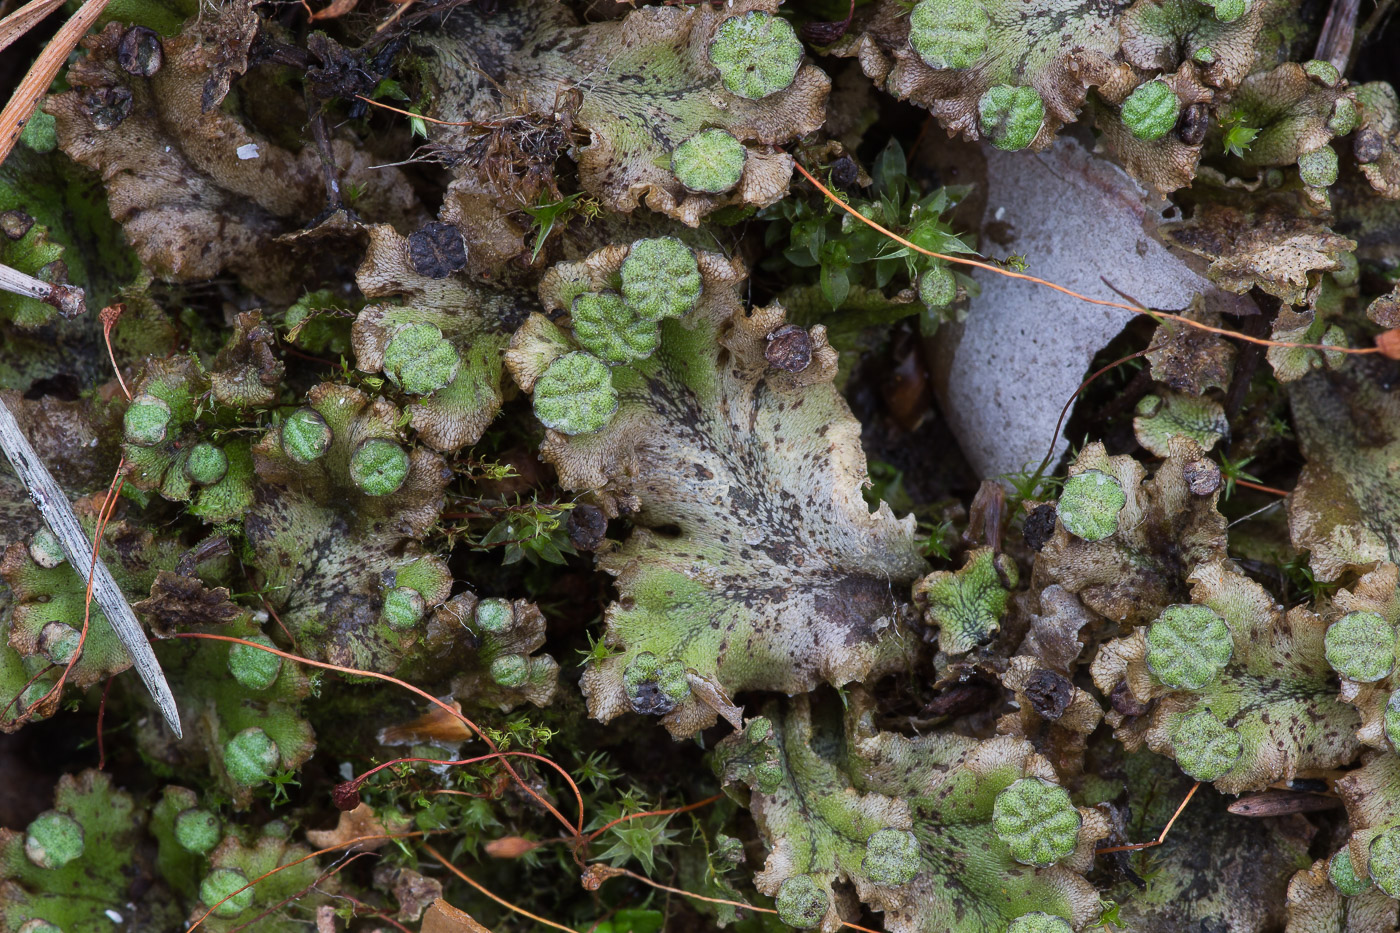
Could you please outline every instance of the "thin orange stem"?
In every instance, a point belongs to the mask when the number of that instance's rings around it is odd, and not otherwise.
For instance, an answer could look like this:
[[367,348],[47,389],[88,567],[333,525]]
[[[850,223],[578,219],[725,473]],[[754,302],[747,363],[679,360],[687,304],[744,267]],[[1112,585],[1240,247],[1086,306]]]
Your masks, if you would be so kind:
[[[499,751],[497,746],[481,728],[450,705],[405,681],[382,673],[316,661],[269,646],[243,639],[210,633],[186,632],[172,634],[176,638],[201,638],[245,645],[296,662],[323,669],[390,682],[417,695],[440,708],[472,730],[493,752]],[[550,759],[541,756],[540,760],[551,766],[563,776],[573,790],[577,800],[580,813],[578,827],[574,826],[554,807],[525,782],[509,763],[502,759],[502,765],[522,789],[539,803],[574,835],[581,834],[584,808],[581,792],[567,771]]]
[[116,362],[111,340],[111,332],[125,309],[124,304],[119,303],[103,308],[99,315],[103,325],[103,331],[104,339],[114,371],[124,394],[129,401],[132,397],[131,393]]
[[571,933],[577,933],[573,929],[536,915],[502,898],[466,874],[448,860],[426,841],[422,846],[429,854],[460,879],[467,883],[492,900],[509,910],[545,926]]
[[720,799],[724,794],[716,794],[700,801],[679,807],[661,810],[639,812],[614,819],[588,834],[585,838],[584,842],[591,842],[604,832],[616,825],[638,818],[671,815],[697,809],[708,805]]
[[1290,495],[1289,491],[1279,489],[1239,479],[1235,479],[1235,484],[1239,486],[1259,491],[1276,495],[1280,497],[1286,497]]
[[1360,355],[1382,352],[1379,347],[1355,348],[1275,341],[1205,324],[1180,315],[1104,299],[1092,298],[1050,281],[1026,274],[1010,271],[988,263],[931,251],[915,244],[861,214],[838,197],[794,159],[794,167],[828,199],[858,220],[896,242],[921,254],[953,263],[979,268],[1010,278],[1027,281],[1052,289],[1089,304],[1114,308],[1159,319],[1168,319],[1203,331],[1268,347],[1299,348]]
[[466,127],[478,125],[479,121],[472,121],[452,122],[442,120],[394,107],[368,98],[357,93],[356,98],[370,105],[427,122],[439,125],[447,126]]
[[1096,855],[1127,851],[1134,851],[1159,846],[1164,843],[1172,827],[1201,785],[1201,782],[1197,781],[1187,794],[1156,840],[1151,842],[1108,847],[1094,850]]

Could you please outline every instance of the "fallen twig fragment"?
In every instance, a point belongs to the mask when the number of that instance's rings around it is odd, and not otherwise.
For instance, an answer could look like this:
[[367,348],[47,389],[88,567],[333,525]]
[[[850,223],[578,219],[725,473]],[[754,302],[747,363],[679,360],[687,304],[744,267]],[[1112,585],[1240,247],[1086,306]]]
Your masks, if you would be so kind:
[[42,301],[55,307],[66,317],[72,317],[86,312],[84,290],[78,287],[62,284],[56,284],[43,281],[6,265],[0,264],[0,290]]
[[91,545],[64,493],[37,455],[4,402],[0,399],[0,445],[49,527],[58,539],[69,564],[79,574],[90,565],[93,595],[132,660],[133,664],[177,738],[182,736],[178,710],[164,675],[139,622],[122,592],[103,562],[93,556]]

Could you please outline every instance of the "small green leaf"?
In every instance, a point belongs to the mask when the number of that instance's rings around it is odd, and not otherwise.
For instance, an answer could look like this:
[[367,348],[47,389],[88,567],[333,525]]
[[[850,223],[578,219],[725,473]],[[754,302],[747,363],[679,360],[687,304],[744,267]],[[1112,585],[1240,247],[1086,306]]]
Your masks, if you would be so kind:
[[1364,878],[1357,876],[1351,857],[1349,847],[1344,847],[1330,857],[1328,864],[1328,877],[1333,886],[1342,894],[1349,897],[1359,894],[1372,884],[1372,880],[1369,876]]
[[866,842],[866,852],[861,864],[861,869],[869,879],[879,884],[896,886],[906,884],[918,873],[920,866],[920,852],[918,840],[912,832],[888,828],[877,831]]
[[1400,897],[1400,827],[1388,829],[1371,840],[1369,851],[1369,874],[1379,888],[1392,898]]
[[81,857],[84,851],[84,831],[81,825],[69,815],[53,810],[38,815],[27,827],[25,841],[25,853],[30,862],[41,868],[48,869],[60,868]]
[[445,338],[438,327],[425,323],[412,323],[396,331],[385,348],[382,369],[388,377],[410,395],[427,395],[451,384],[458,374],[460,359],[456,350]]
[[398,443],[382,438],[369,438],[362,442],[351,456],[349,466],[350,477],[354,484],[369,496],[385,496],[397,491],[402,485],[409,472],[410,466],[407,453]]

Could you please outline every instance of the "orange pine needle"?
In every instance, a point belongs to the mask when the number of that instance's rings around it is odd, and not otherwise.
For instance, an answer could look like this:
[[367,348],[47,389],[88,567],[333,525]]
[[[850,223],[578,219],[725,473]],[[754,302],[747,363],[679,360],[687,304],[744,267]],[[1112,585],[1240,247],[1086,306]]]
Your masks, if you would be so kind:
[[1162,845],[1165,841],[1172,827],[1201,785],[1201,782],[1197,781],[1187,794],[1156,840],[1151,842],[1116,846],[1096,849],[1094,854],[1099,855],[1117,852],[1141,850]]

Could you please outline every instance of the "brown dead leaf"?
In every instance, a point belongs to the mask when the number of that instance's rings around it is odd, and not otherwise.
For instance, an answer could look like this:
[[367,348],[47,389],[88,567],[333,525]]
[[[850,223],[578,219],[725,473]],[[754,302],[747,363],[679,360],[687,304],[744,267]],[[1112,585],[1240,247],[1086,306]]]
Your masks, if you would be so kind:
[[445,899],[439,898],[425,911],[422,925],[420,929],[421,933],[492,933],[489,929],[478,922],[468,914],[451,905]]
[[152,584],[149,598],[133,604],[133,608],[149,626],[156,637],[168,637],[179,631],[187,631],[194,626],[228,624],[241,616],[243,610],[231,601],[229,590],[224,587],[207,588],[198,578],[161,570]]
[[[339,813],[337,827],[327,830],[308,830],[306,834],[308,840],[319,849],[341,846],[361,837],[370,836],[387,836],[391,831],[385,827],[368,804],[362,802],[352,810]],[[385,838],[367,840],[348,846],[347,851],[372,851],[391,841]]]

